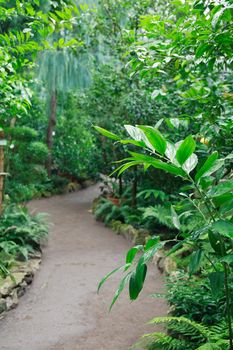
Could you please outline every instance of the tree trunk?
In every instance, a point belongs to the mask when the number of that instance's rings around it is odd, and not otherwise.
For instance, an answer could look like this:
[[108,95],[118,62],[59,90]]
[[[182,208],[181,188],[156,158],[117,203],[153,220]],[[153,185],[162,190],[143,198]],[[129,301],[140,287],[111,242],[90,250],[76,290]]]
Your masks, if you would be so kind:
[[123,186],[122,173],[119,177],[119,196],[121,199],[123,192]]
[[[4,147],[2,144],[0,147],[0,215],[2,212],[3,201],[3,197],[4,179]],[[4,134],[3,130],[0,130],[0,140],[3,140],[4,138]]]
[[47,135],[46,142],[48,147],[49,153],[47,162],[46,166],[49,178],[51,176],[52,166],[52,158],[53,138],[53,134],[56,124],[57,115],[56,117],[57,101],[57,96],[56,91],[52,91],[51,95],[50,106],[50,113],[49,118],[47,131]]

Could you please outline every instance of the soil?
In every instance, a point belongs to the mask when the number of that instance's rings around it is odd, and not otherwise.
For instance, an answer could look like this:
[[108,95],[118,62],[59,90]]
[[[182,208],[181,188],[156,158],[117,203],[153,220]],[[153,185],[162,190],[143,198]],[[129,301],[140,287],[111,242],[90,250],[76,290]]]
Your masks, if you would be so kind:
[[146,325],[147,321],[157,316],[166,315],[167,307],[163,300],[150,298],[149,294],[163,291],[163,279],[155,267],[151,266],[144,290],[137,301],[130,303],[126,291],[109,313],[108,309],[112,298],[119,282],[120,276],[115,274],[104,286],[98,296],[96,291],[98,283],[105,274],[124,262],[125,253],[131,245],[124,238],[115,234],[101,223],[95,221],[90,210],[92,200],[98,195],[98,186],[93,186],[72,194],[33,201],[29,204],[31,209],[40,212],[46,212],[50,215],[48,220],[52,222],[48,244],[44,251],[42,265],[33,282],[31,287],[21,299],[18,307],[7,314],[0,322],[0,350],[126,350],[132,345],[146,332],[154,331],[154,327]]

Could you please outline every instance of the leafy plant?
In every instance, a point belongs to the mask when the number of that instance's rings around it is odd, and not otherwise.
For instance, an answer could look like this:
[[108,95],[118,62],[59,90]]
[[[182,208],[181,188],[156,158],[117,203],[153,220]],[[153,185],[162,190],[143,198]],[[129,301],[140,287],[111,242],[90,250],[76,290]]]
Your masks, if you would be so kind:
[[184,350],[188,349],[203,350],[227,350],[229,342],[227,339],[227,327],[225,323],[209,328],[199,323],[190,320],[184,317],[157,317],[148,323],[156,325],[159,324],[167,324],[168,334],[157,332],[144,335],[142,340],[139,345],[149,350]]
[[[231,319],[231,298],[229,290],[229,274],[231,270],[232,242],[232,234],[233,230],[231,205],[233,193],[228,190],[232,188],[232,181],[224,176],[222,169],[227,162],[232,157],[229,156],[224,159],[218,159],[218,153],[214,152],[206,159],[204,163],[199,164],[198,157],[194,152],[197,146],[194,138],[190,135],[184,139],[175,144],[166,138],[155,128],[144,126],[133,127],[134,133],[130,132],[130,136],[133,137],[132,141],[137,141],[138,145],[145,153],[141,153],[129,151],[130,157],[123,159],[123,164],[115,170],[120,174],[133,166],[141,164],[146,171],[150,167],[163,170],[174,175],[182,178],[189,183],[187,194],[183,194],[188,202],[192,204],[193,210],[190,215],[201,215],[204,222],[200,227],[195,228],[185,236],[183,242],[192,246],[194,250],[190,263],[192,273],[196,272],[199,268],[203,255],[207,258],[213,267],[213,271],[209,275],[211,290],[215,295],[219,293],[225,288],[227,319],[229,330],[229,336],[230,348],[233,348],[233,341]],[[123,279],[123,287],[129,280],[129,293],[132,300],[136,299],[142,288],[146,274],[147,265],[146,250],[136,263],[132,273],[127,273]],[[180,222],[179,217],[173,208],[172,214],[175,227],[180,228]],[[152,241],[153,253],[162,245],[158,241]],[[140,252],[141,248],[135,250],[135,254],[131,261],[131,265],[135,258],[136,254]],[[127,125],[126,129],[129,133],[129,128]],[[124,139],[118,142],[124,143]],[[216,174],[214,177],[210,175]]]

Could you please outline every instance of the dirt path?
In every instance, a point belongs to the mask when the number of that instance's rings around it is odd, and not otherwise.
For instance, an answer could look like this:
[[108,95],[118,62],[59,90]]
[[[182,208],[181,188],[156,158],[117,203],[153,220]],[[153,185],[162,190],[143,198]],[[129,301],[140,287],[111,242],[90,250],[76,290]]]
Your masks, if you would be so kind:
[[115,275],[106,285],[98,297],[96,293],[98,281],[110,270],[122,263],[126,251],[130,245],[124,238],[113,234],[110,230],[94,220],[90,212],[91,201],[98,194],[98,188],[94,186],[76,193],[35,201],[30,204],[31,208],[49,213],[51,222],[53,222],[48,246],[45,250],[41,269],[37,274],[32,286],[25,295],[21,298],[19,306],[0,321],[0,350],[127,350],[143,333],[152,330],[145,323],[156,315],[164,315],[166,311],[165,305],[160,299],[154,300],[148,297],[149,293],[162,290],[162,279],[159,273],[155,271],[151,272],[146,284],[145,290],[137,302],[130,303],[126,295],[122,296],[109,315],[108,307],[120,277]]

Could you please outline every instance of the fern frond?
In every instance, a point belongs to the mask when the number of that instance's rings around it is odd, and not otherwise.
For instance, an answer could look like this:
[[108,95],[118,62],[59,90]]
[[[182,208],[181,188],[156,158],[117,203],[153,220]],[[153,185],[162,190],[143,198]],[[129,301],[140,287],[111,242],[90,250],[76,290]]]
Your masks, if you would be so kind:
[[168,350],[185,350],[190,349],[190,345],[187,341],[180,339],[173,338],[173,337],[164,333],[156,332],[155,333],[143,335],[143,339],[146,340],[146,349],[151,350],[161,350],[159,349]]
[[183,330],[182,332],[182,328],[179,327],[179,332],[185,333],[188,331],[189,333],[192,329],[195,334],[197,332],[205,338],[208,339],[212,334],[212,333],[208,328],[203,325],[196,322],[190,320],[184,317],[171,317],[167,316],[169,317],[158,317],[153,319],[148,323],[151,324],[158,324],[165,323],[172,327],[173,331],[175,328],[174,323],[178,325],[181,324],[183,325]]

